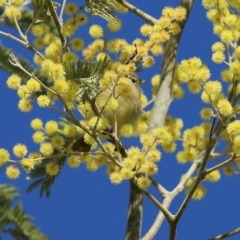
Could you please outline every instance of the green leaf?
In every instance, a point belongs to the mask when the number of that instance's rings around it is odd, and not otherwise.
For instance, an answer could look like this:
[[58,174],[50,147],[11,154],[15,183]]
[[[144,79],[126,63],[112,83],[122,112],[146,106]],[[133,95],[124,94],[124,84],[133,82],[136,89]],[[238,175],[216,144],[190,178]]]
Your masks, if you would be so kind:
[[74,63],[68,63],[65,65],[66,77],[68,80],[72,80],[77,81],[81,79],[82,78],[90,78],[95,76],[99,76],[103,73],[109,62],[107,57],[103,58],[105,59],[96,62],[92,61],[77,61],[79,62],[75,65]]
[[116,14],[115,16],[114,12],[117,8],[116,7],[117,2],[114,0],[85,0],[86,4],[86,11],[88,12],[92,15],[98,15],[108,21],[115,25],[118,25],[118,23],[116,19]]
[[[32,1],[33,9],[33,13],[34,23],[45,22],[50,21],[52,17],[49,9],[48,4],[46,0],[30,0]],[[53,2],[53,7],[54,5],[55,10],[60,6],[62,5],[56,2]]]
[[[27,5],[25,6],[21,6],[21,19],[18,20],[18,24],[20,28],[20,29],[25,30],[23,29],[28,29],[29,27],[33,22],[33,11],[27,7],[29,6]],[[9,21],[11,20],[3,14],[5,9],[5,7],[0,7],[0,16],[2,20],[0,24],[15,28],[16,27],[14,22],[13,21]],[[48,24],[51,33],[56,33],[57,31],[54,23],[52,22],[54,21],[49,21]]]
[[9,184],[1,184],[0,187],[0,233],[9,234],[16,240],[29,240],[27,239],[36,240],[48,240],[49,238],[45,235],[41,233],[39,229],[30,222],[33,218],[29,215],[28,215],[23,211],[22,202],[17,202],[15,206],[11,206],[16,197],[20,196],[19,195],[17,188],[16,188]]
[[[0,43],[0,57],[1,55],[0,62],[0,69],[1,69],[6,72],[10,74],[9,75],[13,74],[13,73],[18,75],[20,77],[23,84],[27,84],[25,83],[30,79],[29,75],[28,75],[17,67],[12,65],[9,61],[9,55],[13,52],[12,50],[7,48]],[[52,83],[47,77],[43,76],[40,70],[40,69],[35,68],[24,58],[20,56],[17,57],[22,66],[29,72],[34,74],[36,76],[48,87],[52,85]],[[37,92],[37,95],[43,94],[45,92]]]
[[30,184],[31,185],[27,188],[26,193],[28,193],[32,191],[32,190],[36,188],[42,184],[45,178],[41,178],[37,180]]
[[103,58],[105,59],[96,62],[90,61],[79,61],[76,65],[73,63],[69,63],[65,65],[66,77],[67,79],[79,83],[79,94],[81,97],[82,101],[88,100],[95,97],[99,91],[98,86],[98,82],[100,78],[107,66],[109,61],[107,57]]
[[0,187],[0,206],[3,206],[4,204],[8,206],[9,206],[12,200],[13,199],[19,197],[18,189],[13,186],[14,185],[8,184],[1,184]]
[[[46,164],[55,160],[56,161],[57,161],[60,167],[60,169],[59,173],[61,172],[61,168],[63,165],[65,161],[65,157],[57,157],[54,159],[50,159],[52,158],[46,159],[40,164],[36,166],[35,167],[35,168],[30,171],[28,175],[28,178],[29,180],[38,178],[32,183],[30,185],[27,189],[27,193],[31,192],[34,189],[38,187],[40,187],[40,197],[42,197],[45,193],[48,198],[50,195],[51,186],[53,185],[56,178],[59,174],[55,176],[49,176],[46,172],[45,168]],[[53,153],[56,154],[58,153]]]

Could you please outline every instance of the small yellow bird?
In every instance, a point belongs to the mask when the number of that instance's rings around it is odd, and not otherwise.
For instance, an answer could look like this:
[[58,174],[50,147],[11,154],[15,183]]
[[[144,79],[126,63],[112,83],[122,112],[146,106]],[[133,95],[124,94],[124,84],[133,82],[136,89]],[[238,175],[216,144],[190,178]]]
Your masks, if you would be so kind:
[[[101,115],[107,119],[110,126],[115,130],[115,122],[117,125],[117,136],[120,137],[119,131],[123,125],[128,124],[132,124],[136,121],[141,109],[141,103],[140,99],[141,93],[141,89],[139,84],[139,80],[136,74],[130,74],[119,79],[116,83],[112,85],[112,88],[106,88],[102,89],[96,97],[95,104],[101,112],[101,107],[103,102],[105,103],[109,99],[110,95],[118,101],[118,105],[115,111],[113,111],[105,107]],[[86,152],[90,150],[91,146],[85,143],[82,135],[73,145],[72,148],[73,151]],[[86,121],[90,120],[92,117],[96,116],[95,111],[91,110],[85,116]]]

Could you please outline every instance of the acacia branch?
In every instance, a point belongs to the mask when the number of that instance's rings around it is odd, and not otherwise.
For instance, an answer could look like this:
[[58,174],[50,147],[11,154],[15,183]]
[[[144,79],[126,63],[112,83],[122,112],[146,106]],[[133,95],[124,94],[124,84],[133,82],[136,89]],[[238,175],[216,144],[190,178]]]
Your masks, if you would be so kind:
[[[203,179],[204,179],[205,175],[205,168],[208,160],[210,156],[211,152],[215,146],[218,140],[219,136],[223,130],[224,129],[223,124],[222,122],[219,122],[215,129],[213,136],[209,139],[211,140],[206,147],[206,150],[204,150],[200,153],[200,157],[198,161],[200,160],[200,166],[198,174],[194,183],[190,191],[184,200],[176,215],[175,214],[175,218],[172,223],[171,221],[170,236],[169,240],[174,240],[175,238],[177,225],[180,219],[188,205],[195,191],[200,184]],[[201,161],[201,157],[202,155],[202,159]]]
[[[204,152],[200,154],[199,155],[198,157],[191,166],[186,174],[181,179],[177,186],[170,192],[166,192],[164,198],[164,202],[163,200],[162,206],[168,209],[168,208],[175,197],[184,189],[184,185],[193,174],[196,170],[199,165],[200,161],[201,161],[204,154]],[[148,240],[153,238],[157,232],[161,225],[164,219],[164,214],[160,211],[157,216],[153,224],[146,235],[140,240]]]
[[[166,44],[165,49],[165,53],[163,59],[161,70],[161,80],[159,90],[153,107],[152,114],[150,119],[148,132],[151,133],[152,130],[157,127],[165,125],[165,119],[169,108],[172,101],[172,95],[171,95],[174,73],[175,64],[180,40],[182,32],[187,21],[193,5],[195,0],[183,0],[180,2],[180,6],[185,8],[187,12],[187,15],[185,20],[179,24],[182,30],[180,34],[171,37],[169,41]],[[165,215],[160,211],[157,216],[153,224],[149,230],[143,238],[144,240],[151,239],[154,237],[161,225],[164,219]],[[184,181],[187,181],[187,177],[179,182],[178,187],[179,188],[175,188],[172,192],[167,192],[162,205],[166,208],[168,208],[173,200],[177,194],[183,190],[184,186]],[[190,168],[187,176],[192,174],[198,166],[193,166],[195,167]]]
[[[223,163],[220,164],[208,170],[205,170],[207,162],[211,155],[211,153],[214,148],[215,147],[220,135],[225,128],[225,123],[228,119],[226,118],[220,120],[215,128],[216,129],[213,129],[214,121],[210,132],[209,142],[205,150],[202,151],[199,156],[202,156],[203,156],[201,161],[201,157],[198,161],[198,163],[200,159],[200,166],[198,174],[192,187],[190,191],[184,200],[176,215],[175,216],[174,220],[170,223],[170,235],[169,239],[174,240],[176,235],[176,233],[177,225],[180,219],[188,205],[195,191],[207,174],[237,159],[236,156],[229,159]],[[233,108],[236,105],[239,98],[239,94],[234,100],[232,106],[233,104]]]

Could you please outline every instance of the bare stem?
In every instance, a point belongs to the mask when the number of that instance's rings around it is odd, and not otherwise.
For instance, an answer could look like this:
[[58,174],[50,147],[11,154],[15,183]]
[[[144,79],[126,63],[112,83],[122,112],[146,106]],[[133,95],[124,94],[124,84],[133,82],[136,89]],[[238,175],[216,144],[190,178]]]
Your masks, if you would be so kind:
[[14,22],[17,30],[20,36],[24,41],[26,43],[27,43],[27,39],[21,30],[19,25],[18,24],[17,20],[16,20],[14,16]]
[[158,190],[160,194],[164,197],[167,191],[163,186],[156,181],[151,177],[148,178],[151,180],[151,181],[154,187]]
[[152,99],[146,103],[147,104],[143,106],[142,109],[144,109],[148,106],[153,103],[155,99]]
[[173,216],[159,201],[152,195],[146,190],[142,190],[147,197],[156,205],[168,220],[170,220],[174,217]]
[[24,41],[23,41],[20,39],[14,36],[9,33],[7,33],[0,31],[0,34],[10,38],[16,41],[25,46],[28,44]]
[[238,228],[237,228],[224,234],[219,235],[215,237],[208,239],[211,240],[219,240],[227,238],[239,233],[240,233],[240,227]]
[[31,46],[27,40],[25,41],[22,40],[14,36],[9,33],[8,33],[1,31],[0,30],[0,34],[10,38],[17,42],[18,42],[27,48],[35,53],[43,59],[45,59],[45,57],[38,51],[32,46]]
[[153,17],[150,15],[149,15],[143,11],[126,1],[124,0],[117,0],[119,3],[135,14],[144,20],[153,25],[156,23],[157,23],[158,20]]
[[63,21],[63,17],[64,9],[66,4],[66,0],[63,0],[61,9],[59,17],[60,23],[61,25]]
[[237,157],[232,156],[232,157],[225,161],[209,169],[205,170],[203,174],[205,175],[203,176],[205,176],[214,171],[220,168],[229,164],[234,161],[239,160],[239,156]]

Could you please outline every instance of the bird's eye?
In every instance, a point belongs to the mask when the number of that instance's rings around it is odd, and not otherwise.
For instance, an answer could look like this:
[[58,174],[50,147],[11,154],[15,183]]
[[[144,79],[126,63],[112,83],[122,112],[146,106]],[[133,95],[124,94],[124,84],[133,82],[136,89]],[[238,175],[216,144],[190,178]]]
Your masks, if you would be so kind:
[[137,79],[135,78],[130,78],[132,82],[132,83],[136,83],[137,81]]

